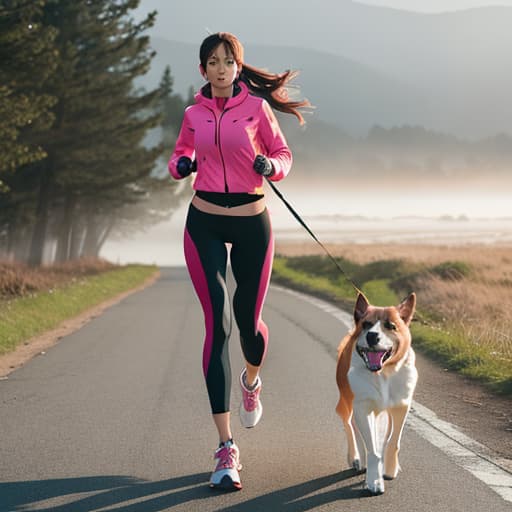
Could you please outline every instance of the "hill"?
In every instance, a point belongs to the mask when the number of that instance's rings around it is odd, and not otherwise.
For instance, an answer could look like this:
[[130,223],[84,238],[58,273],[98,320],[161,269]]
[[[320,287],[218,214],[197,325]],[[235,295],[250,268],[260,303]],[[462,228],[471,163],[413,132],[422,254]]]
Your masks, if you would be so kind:
[[[318,105],[318,118],[334,123],[354,135],[362,135],[375,123],[387,127],[403,124],[422,125],[431,130],[448,133],[464,138],[482,138],[503,132],[512,134],[512,107],[509,100],[509,92],[512,88],[512,69],[508,64],[512,56],[512,7],[491,7],[439,14],[421,14],[360,4],[346,0],[337,1],[317,0],[313,6],[304,0],[260,1],[248,16],[246,3],[218,0],[215,9],[201,8],[202,2],[174,4],[145,0],[146,9],[155,7],[159,10],[158,22],[153,30],[154,46],[164,59],[176,69],[186,67],[187,71],[183,76],[189,82],[196,79],[197,47],[208,31],[227,30],[238,34],[246,47],[248,62],[274,68],[293,67],[302,70],[301,82],[306,95]],[[164,43],[169,39],[182,42],[178,43]]]

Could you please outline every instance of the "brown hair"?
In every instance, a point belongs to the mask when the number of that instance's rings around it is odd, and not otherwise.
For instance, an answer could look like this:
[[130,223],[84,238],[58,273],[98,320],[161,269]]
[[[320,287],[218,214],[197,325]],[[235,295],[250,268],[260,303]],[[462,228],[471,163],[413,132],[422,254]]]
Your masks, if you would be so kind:
[[265,99],[274,108],[282,112],[292,114],[296,116],[301,124],[304,124],[304,119],[301,113],[298,109],[311,106],[308,100],[293,101],[288,98],[287,84],[297,76],[299,72],[288,70],[280,74],[271,73],[244,63],[244,50],[242,45],[236,36],[227,32],[218,32],[210,35],[202,42],[199,53],[201,65],[205,71],[207,67],[207,60],[212,53],[220,44],[224,44],[227,51],[231,52],[240,70],[239,80],[244,82],[252,93]]

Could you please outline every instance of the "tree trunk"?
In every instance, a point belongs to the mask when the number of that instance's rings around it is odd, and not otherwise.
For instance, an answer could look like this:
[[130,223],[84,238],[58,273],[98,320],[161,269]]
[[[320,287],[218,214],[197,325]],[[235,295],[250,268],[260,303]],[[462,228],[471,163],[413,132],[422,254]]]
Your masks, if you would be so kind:
[[7,226],[7,232],[6,239],[7,237],[6,250],[6,258],[9,262],[15,260],[15,256],[17,235],[19,236],[19,232],[17,219],[18,217],[16,208],[15,213],[12,217]]
[[44,248],[48,224],[49,211],[51,194],[53,187],[52,171],[53,163],[49,156],[41,170],[41,177],[38,202],[36,213],[36,221],[33,230],[28,259],[28,263],[35,266],[43,264]]
[[83,251],[83,244],[85,235],[84,232],[83,219],[82,221],[81,215],[76,213],[76,207],[75,209],[75,213],[73,217],[72,227],[71,234],[71,242],[69,256],[70,259],[77,259],[84,256]]
[[31,237],[31,230],[24,226],[24,227],[17,229],[14,235],[13,240],[13,244],[11,250],[11,254],[10,259],[14,261],[21,262],[27,262],[29,256]]
[[87,217],[86,235],[83,246],[83,255],[87,257],[98,257],[102,247],[106,241],[111,230],[113,222],[109,222],[108,225],[100,226],[97,220],[97,216],[92,215]]
[[59,229],[58,236],[56,257],[56,261],[61,262],[67,261],[70,257],[70,249],[72,230],[74,206],[75,206],[73,194],[68,193],[65,199],[63,211],[63,219]]

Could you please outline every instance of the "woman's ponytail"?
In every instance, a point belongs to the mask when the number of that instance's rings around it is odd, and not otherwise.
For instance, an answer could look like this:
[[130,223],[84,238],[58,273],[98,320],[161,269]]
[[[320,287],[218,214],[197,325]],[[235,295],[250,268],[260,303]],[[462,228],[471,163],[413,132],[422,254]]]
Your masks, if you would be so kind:
[[311,106],[308,100],[304,100],[296,101],[290,100],[288,93],[288,83],[296,77],[299,72],[288,70],[279,74],[274,74],[258,68],[243,63],[239,79],[245,83],[253,94],[263,98],[275,109],[282,112],[295,115],[298,119],[301,125],[304,124],[304,119],[299,109]]
[[305,100],[295,101],[290,99],[288,95],[288,88],[292,87],[298,88],[287,84],[297,76],[298,72],[289,70],[278,74],[270,73],[262,69],[251,66],[244,63],[244,49],[237,37],[230,33],[224,32],[209,35],[203,42],[200,49],[200,62],[204,70],[207,65],[207,60],[211,54],[219,44],[225,44],[227,49],[232,53],[237,64],[241,70],[239,80],[243,81],[254,95],[262,97],[275,109],[282,112],[292,114],[296,116],[301,124],[304,124],[304,119],[299,109],[304,108],[311,107],[309,101]]

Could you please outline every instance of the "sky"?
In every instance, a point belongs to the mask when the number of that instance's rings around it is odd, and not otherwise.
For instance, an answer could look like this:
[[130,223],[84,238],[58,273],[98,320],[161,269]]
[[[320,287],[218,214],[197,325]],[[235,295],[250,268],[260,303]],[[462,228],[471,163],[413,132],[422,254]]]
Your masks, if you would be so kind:
[[[512,240],[512,222],[498,219],[512,215],[509,192],[488,194],[485,188],[476,188],[465,194],[452,190],[402,190],[399,195],[390,196],[377,186],[367,186],[362,194],[356,190],[350,190],[345,187],[332,187],[319,193],[318,187],[307,190],[294,190],[291,183],[280,184],[280,189],[323,241],[335,241],[349,243],[376,241],[418,241],[444,243],[479,241],[485,243],[494,243],[497,237],[503,242]],[[120,241],[109,241],[102,252],[103,257],[122,263],[136,261],[169,265],[184,265],[182,244],[183,228],[188,204],[184,204],[169,221],[153,227],[145,233],[135,235],[132,239]],[[361,0],[357,3],[432,14],[488,6],[512,6],[512,0]],[[291,236],[300,236],[307,240],[308,236],[279,201],[269,191],[267,198],[278,240],[283,240]],[[324,226],[314,215],[335,213],[381,218],[378,222],[361,222],[344,220],[340,225]],[[414,220],[394,220],[395,217],[408,216],[413,219],[440,215],[449,215],[456,219],[460,216],[469,217],[472,221],[434,222],[428,219],[417,225]],[[158,10],[171,7],[168,0],[141,0],[139,11],[141,16],[154,9]],[[180,20],[180,25],[187,24],[189,20]],[[172,31],[164,35],[172,39]]]
[[357,3],[363,3],[372,5],[419,12],[428,13],[452,11],[485,6],[512,6],[512,0],[497,0],[493,1],[477,0],[362,0]]
[[[355,3],[361,3],[378,6],[418,12],[429,13],[453,11],[486,6],[512,6],[512,0],[420,0],[360,0]],[[140,8],[145,9],[147,5],[150,8],[158,8],[158,4],[165,4],[169,0],[141,0]]]

